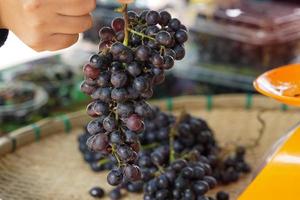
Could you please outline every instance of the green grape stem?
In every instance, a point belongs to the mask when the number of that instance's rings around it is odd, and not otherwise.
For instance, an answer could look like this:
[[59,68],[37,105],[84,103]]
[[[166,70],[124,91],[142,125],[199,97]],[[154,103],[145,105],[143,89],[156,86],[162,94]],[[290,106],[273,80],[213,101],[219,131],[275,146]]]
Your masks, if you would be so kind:
[[124,18],[125,25],[124,26],[124,36],[125,34],[123,44],[126,46],[128,46],[129,40],[129,34],[128,30],[129,28],[129,24],[128,11],[127,13],[128,9],[128,5],[127,4],[123,4],[122,11]]
[[119,169],[122,165],[122,163],[119,157],[116,152],[116,148],[115,145],[112,145],[112,152],[115,158],[117,159]]
[[106,158],[104,159],[99,160],[98,165],[102,165],[107,163],[111,161],[107,158]]
[[156,41],[155,40],[154,38],[144,34],[140,32],[134,30],[130,28],[127,28],[128,31],[134,34],[141,36],[142,38],[146,38],[152,40]]

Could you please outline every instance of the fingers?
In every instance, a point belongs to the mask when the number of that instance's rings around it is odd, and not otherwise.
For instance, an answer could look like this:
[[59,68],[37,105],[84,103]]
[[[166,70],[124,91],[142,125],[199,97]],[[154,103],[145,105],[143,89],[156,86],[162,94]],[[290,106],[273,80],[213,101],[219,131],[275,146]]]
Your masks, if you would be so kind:
[[55,33],[70,34],[80,33],[85,31],[93,26],[93,23],[92,16],[89,14],[82,16],[62,16],[60,15],[56,17],[53,23],[49,24],[47,28],[50,30],[55,31]]
[[129,4],[134,2],[134,0],[118,0],[119,3],[125,4]]
[[[87,14],[93,11],[96,7],[96,0],[56,0],[60,2],[61,3],[54,4],[57,13],[61,15],[74,16],[82,16]],[[62,4],[63,1],[65,4],[66,5],[62,6],[63,2]]]

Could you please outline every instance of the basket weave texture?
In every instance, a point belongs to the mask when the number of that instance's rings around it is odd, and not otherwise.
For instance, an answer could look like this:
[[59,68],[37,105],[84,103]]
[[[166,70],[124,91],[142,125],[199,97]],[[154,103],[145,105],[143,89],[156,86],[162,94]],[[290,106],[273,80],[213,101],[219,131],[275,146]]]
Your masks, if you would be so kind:
[[[77,137],[82,131],[82,127],[89,119],[83,111],[52,119],[47,119],[11,133],[7,136],[0,138],[0,199],[5,200],[87,200],[94,199],[89,196],[88,191],[91,187],[98,185],[109,191],[110,186],[106,182],[106,173],[95,173],[90,170],[88,165],[84,162],[78,148]],[[247,159],[254,170],[252,174],[242,177],[239,182],[225,186],[221,186],[211,192],[212,194],[221,189],[230,192],[232,199],[236,199],[254,177],[255,170],[265,159],[266,155],[274,143],[298,122],[298,110],[284,107],[272,100],[260,96],[246,97],[242,95],[225,95],[227,96],[205,97],[201,96],[195,97],[185,97],[156,101],[152,103],[158,105],[163,109],[167,108],[176,114],[184,109],[194,115],[205,119],[212,128],[220,145],[226,148],[237,145],[251,145],[263,129],[263,135],[258,145],[248,150]],[[141,194],[129,194],[123,199],[143,199]]]

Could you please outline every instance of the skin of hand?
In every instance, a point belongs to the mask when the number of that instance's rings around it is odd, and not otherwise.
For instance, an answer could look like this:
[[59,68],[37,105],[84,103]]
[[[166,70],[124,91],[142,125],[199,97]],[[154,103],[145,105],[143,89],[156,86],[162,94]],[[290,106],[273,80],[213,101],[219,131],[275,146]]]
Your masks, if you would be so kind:
[[92,11],[96,8],[96,0],[0,0],[0,28],[5,28],[15,33],[23,42],[36,51],[46,51],[44,50],[54,51],[68,47],[75,43],[78,39],[79,33],[83,32],[93,26],[93,22],[90,13]]
[[118,0],[119,3],[128,4],[133,3],[135,1],[133,0]]

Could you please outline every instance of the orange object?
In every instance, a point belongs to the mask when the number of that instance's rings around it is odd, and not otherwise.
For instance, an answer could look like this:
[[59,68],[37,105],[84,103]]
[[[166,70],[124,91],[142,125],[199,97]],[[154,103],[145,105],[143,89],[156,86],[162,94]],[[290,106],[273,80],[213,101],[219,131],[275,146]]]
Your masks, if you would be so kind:
[[300,199],[299,181],[300,179],[300,148],[299,144],[300,138],[300,127],[298,127],[289,135],[287,140],[283,146],[274,155],[266,166],[238,199],[239,200],[296,200]]
[[273,98],[283,103],[292,105],[296,106],[300,106],[300,64],[293,64],[281,67],[280,67],[267,72],[258,77],[254,82],[254,87],[261,93],[265,95]]
[[[299,144],[300,138],[300,126],[299,126],[289,134],[286,137],[283,145],[281,145],[275,154],[271,158],[267,164],[250,185],[238,199],[239,200],[295,200],[300,199],[299,181],[300,179],[300,148]],[[254,83],[255,88],[260,92],[265,95],[273,98],[286,104],[300,106],[300,64],[292,64],[269,71],[257,78]]]

